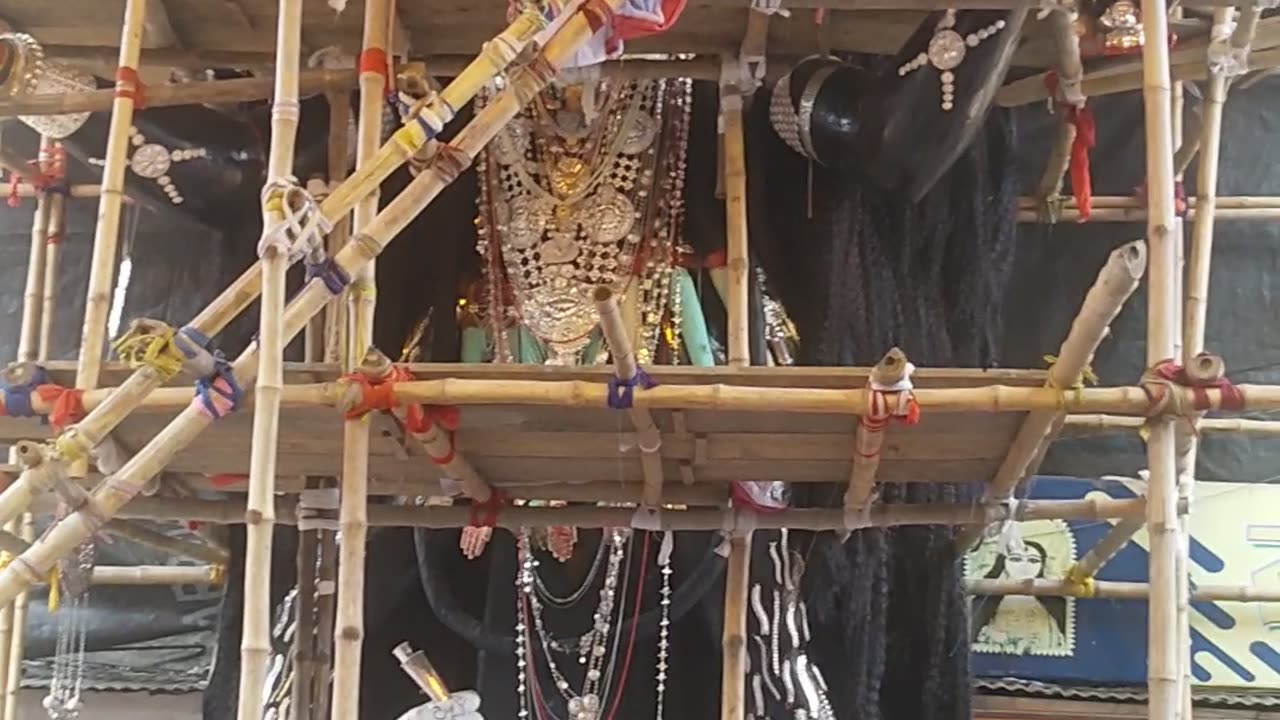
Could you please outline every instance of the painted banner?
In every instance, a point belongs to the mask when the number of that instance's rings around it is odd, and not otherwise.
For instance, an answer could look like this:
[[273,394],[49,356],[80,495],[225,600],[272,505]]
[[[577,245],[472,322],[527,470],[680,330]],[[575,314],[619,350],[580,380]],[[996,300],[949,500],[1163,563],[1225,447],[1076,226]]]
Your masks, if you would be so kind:
[[[976,675],[1109,685],[1141,685],[1146,683],[1147,613],[1146,601],[1008,596],[971,596],[972,667]],[[1190,548],[1192,583],[1280,587],[1280,485],[1200,482],[1196,485]],[[1280,603],[1194,602],[1191,611],[1193,674],[1198,685],[1225,688],[1280,689]],[[1038,520],[993,527],[982,544],[965,558],[965,571],[968,578],[1061,578],[1074,561],[1100,539],[1113,525],[1108,521],[1075,522]],[[1027,499],[1132,498],[1144,483],[1126,480],[1096,480],[1042,476],[1028,483]],[[1097,580],[1146,582],[1148,536],[1144,529],[1099,572]]]

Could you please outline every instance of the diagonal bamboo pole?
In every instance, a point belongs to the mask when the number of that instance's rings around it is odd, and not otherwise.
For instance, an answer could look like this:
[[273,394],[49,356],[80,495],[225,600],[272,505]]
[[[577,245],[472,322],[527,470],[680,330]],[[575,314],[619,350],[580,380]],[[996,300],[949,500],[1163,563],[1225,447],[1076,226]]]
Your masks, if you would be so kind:
[[[1143,0],[1141,4],[1144,30],[1143,65],[1143,91],[1146,135],[1149,269],[1148,273],[1147,360],[1148,367],[1173,356],[1178,336],[1177,257],[1174,202],[1173,140],[1171,119],[1168,112],[1171,95],[1171,78],[1168,43],[1167,1],[1163,0]],[[1148,715],[1151,720],[1172,720],[1181,708],[1179,648],[1176,620],[1178,582],[1176,576],[1179,535],[1177,504],[1174,418],[1160,417],[1151,420],[1147,445],[1150,476],[1147,494],[1147,518],[1150,541],[1149,555],[1148,680]]]
[[[360,685],[364,628],[365,556],[368,527],[367,510],[369,485],[370,418],[366,415],[343,422],[343,448],[339,522],[341,541],[339,548],[331,709],[335,717],[358,717],[360,712]],[[371,260],[354,277],[348,293],[346,346],[343,361],[346,371],[354,371],[373,344],[373,327],[376,304],[376,267]],[[378,146],[386,79],[383,68],[372,68],[373,63],[362,62],[356,147],[356,172],[372,160]],[[385,57],[392,13],[391,0],[365,0],[362,57]],[[379,195],[376,188],[356,205],[351,232],[358,237],[377,215]]]
[[[271,653],[270,569],[275,521],[274,500],[281,390],[283,386],[283,355],[287,339],[282,326],[285,312],[286,274],[289,265],[287,248],[281,245],[259,245],[261,274],[261,315],[257,354],[257,371],[246,520],[246,545],[243,622],[238,710],[238,720],[262,720],[264,709],[262,695]],[[277,59],[271,138],[267,171],[268,185],[284,182],[292,175],[299,117],[298,74],[300,65],[303,0],[280,0],[276,44]],[[287,195],[264,194],[264,234],[282,226],[291,211]]]
[[[634,428],[642,466],[644,485],[641,506],[647,511],[655,513],[661,504],[664,481],[661,454],[661,436],[649,409],[632,407],[627,410]],[[598,286],[592,295],[600,317],[600,326],[613,358],[615,376],[623,382],[633,382],[641,370],[633,350],[617,300],[609,286]]]
[[[430,172],[423,172],[333,259],[337,266],[349,275],[378,254],[435,197],[472,162],[476,153],[550,80],[556,70],[605,22],[601,15],[621,0],[605,0],[605,9],[592,5],[573,13],[531,64],[512,76],[504,90],[449,145],[441,146]],[[88,505],[50,528],[44,537],[0,572],[0,603],[8,602],[62,557],[100,527],[102,522],[115,514],[212,422],[197,406],[188,406],[112,477],[95,489]],[[310,317],[325,307],[331,294],[318,279],[307,284],[286,309],[283,326],[284,340],[300,333]],[[245,386],[256,377],[257,348],[250,347],[234,362],[233,371]]]
[[[1144,242],[1134,241],[1118,248],[1112,252],[1086,297],[1051,370],[1046,385],[1064,393],[1079,384],[1097,348],[1108,332],[1110,323],[1136,288],[1143,273],[1146,250]],[[1005,459],[984,493],[986,501],[1000,501],[1010,497],[1020,482],[1035,470],[1052,440],[1060,429],[1065,418],[1066,400],[1058,410],[1031,412],[1023,422]],[[984,528],[973,527],[962,530],[957,537],[957,548],[968,549],[980,538]]]
[[[446,87],[380,149],[372,162],[348,178],[321,203],[319,210],[330,224],[335,224],[351,212],[357,201],[404,163],[429,141],[426,127],[441,126],[453,115],[453,109],[464,106],[488,82],[511,63],[530,43],[550,30],[558,30],[569,12],[548,27],[537,7],[529,7],[505,30],[484,46],[480,54]],[[79,461],[150,394],[171,377],[157,365],[144,365],[136,370],[121,386],[91,409],[83,420],[53,441],[64,461]],[[256,300],[261,291],[262,275],[260,263],[255,263],[189,323],[188,327],[207,337],[212,337]],[[0,494],[0,505],[9,492],[24,492],[25,476],[21,476]]]

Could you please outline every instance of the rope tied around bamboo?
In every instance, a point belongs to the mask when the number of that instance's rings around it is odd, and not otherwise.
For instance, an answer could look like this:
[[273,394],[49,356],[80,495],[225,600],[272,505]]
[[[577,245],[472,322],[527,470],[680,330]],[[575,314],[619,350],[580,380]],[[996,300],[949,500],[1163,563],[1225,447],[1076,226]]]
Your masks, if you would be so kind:
[[[1195,427],[1194,417],[1210,410],[1242,411],[1248,408],[1244,391],[1225,377],[1224,364],[1220,356],[1209,353],[1199,353],[1189,365],[1184,366],[1171,359],[1162,360],[1145,372],[1139,384],[1149,404],[1143,415],[1149,419],[1170,415],[1185,419]],[[1140,432],[1146,438],[1146,425]]]
[[866,408],[860,415],[855,435],[854,455],[849,482],[844,498],[847,531],[869,527],[869,510],[875,499],[875,476],[878,470],[885,429],[893,420],[908,426],[917,425],[920,419],[920,405],[914,394],[914,387],[911,377],[915,367],[901,350],[895,346],[873,367],[866,385]]
[[[31,186],[38,194],[69,194],[70,189],[66,181],[66,158],[64,148],[60,145],[53,145],[49,147],[42,147],[36,159],[27,162],[34,168],[34,176],[28,178]],[[7,203],[10,208],[19,207],[21,200],[20,193],[23,174],[11,171]]]
[[289,266],[304,258],[309,266],[323,266],[327,260],[323,240],[333,228],[333,224],[323,211],[313,195],[299,185],[295,178],[286,177],[269,179],[261,193],[266,224],[257,248],[259,258],[265,257],[272,250],[286,257]]
[[391,363],[386,355],[372,348],[366,355],[360,367],[354,372],[343,375],[335,386],[337,395],[336,404],[347,420],[360,419],[375,411],[391,412],[403,407],[405,411],[404,425],[406,430],[416,436],[441,437],[447,444],[447,450],[439,454],[426,453],[434,464],[444,467],[452,463],[458,457],[454,435],[460,423],[462,413],[457,406],[440,406],[415,403],[403,404],[396,395],[395,389],[398,382],[413,381],[414,377],[407,367]]
[[1047,365],[1049,370],[1045,385],[1059,392],[1059,409],[1065,412],[1067,408],[1067,391],[1072,391],[1078,403],[1082,397],[1082,392],[1086,386],[1096,386],[1100,380],[1089,363],[1085,363],[1080,371],[1072,381],[1065,386],[1057,380],[1053,371],[1059,360],[1058,356],[1051,354],[1042,356]]

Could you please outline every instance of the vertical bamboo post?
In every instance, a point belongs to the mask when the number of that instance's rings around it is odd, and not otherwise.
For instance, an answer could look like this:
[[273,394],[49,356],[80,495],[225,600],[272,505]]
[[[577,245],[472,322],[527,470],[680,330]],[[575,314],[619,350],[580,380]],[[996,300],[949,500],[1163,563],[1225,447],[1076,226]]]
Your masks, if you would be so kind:
[[[52,352],[53,333],[57,294],[57,285],[61,244],[65,230],[65,210],[66,194],[61,192],[49,193],[49,216],[44,254],[44,273],[42,309],[40,315],[40,326],[38,350],[39,359],[47,360]],[[55,152],[61,154],[61,147],[54,144]],[[54,162],[60,165],[62,161],[55,156]],[[63,172],[60,168],[54,172]]]
[[[38,190],[31,233],[31,237],[17,355],[17,361],[33,361],[37,359],[40,343],[41,313],[44,301],[44,288],[47,243],[51,210],[49,193]],[[51,152],[52,140],[43,136],[40,141],[39,158],[44,159]]]
[[[1172,357],[1179,329],[1177,325],[1176,268],[1173,147],[1172,125],[1170,116],[1171,82],[1168,42],[1168,9],[1166,0],[1143,0],[1141,4],[1144,29],[1143,64],[1143,92],[1145,113],[1149,267],[1148,274],[1148,366]],[[1150,720],[1173,720],[1180,706],[1178,648],[1176,612],[1178,582],[1176,576],[1179,533],[1177,513],[1174,418],[1160,417],[1151,420],[1148,442],[1149,484],[1147,498],[1147,516],[1150,541],[1149,561],[1148,682]]]
[[[127,155],[136,97],[141,90],[137,77],[147,0],[127,0],[125,5],[115,91],[104,163],[98,210],[75,387],[79,389],[92,389],[98,385],[103,355],[117,253],[123,195],[123,184],[128,162]],[[85,470],[81,461],[73,474],[81,476]]]
[[[720,94],[720,108],[723,132],[725,208],[726,212],[728,286],[727,290],[728,338],[728,361],[731,366],[744,367],[750,365],[749,322],[748,318],[749,258],[747,216],[746,177],[742,93],[736,83],[739,76],[737,59],[726,57],[722,62]],[[722,675],[721,720],[745,720],[747,663],[746,656],[747,604],[752,536],[748,531],[731,538],[725,589],[723,643],[724,661]]]
[[[12,634],[8,654],[9,658],[5,701],[3,705],[3,720],[18,720],[18,695],[20,691],[25,650],[25,635],[29,597],[29,592],[24,592],[19,595],[14,604],[12,619]],[[32,513],[28,513],[23,516],[21,523],[21,538],[28,543],[34,539],[34,522]]]
[[723,133],[725,205],[726,214],[728,286],[726,303],[728,322],[727,354],[730,366],[750,365],[749,315],[748,311],[749,283],[749,260],[747,234],[746,166],[745,162],[743,116],[743,96],[736,84],[739,67],[737,58],[726,57],[723,61],[721,76],[720,110]]
[[[1189,262],[1185,287],[1185,305],[1183,314],[1182,363],[1190,368],[1197,355],[1204,350],[1211,260],[1216,210],[1223,110],[1230,82],[1224,69],[1211,67],[1201,108],[1200,149],[1197,183],[1196,213],[1193,222]],[[1180,545],[1177,559],[1178,603],[1176,617],[1181,685],[1180,714],[1184,720],[1193,720],[1190,632],[1190,564],[1189,560],[1190,524],[1189,510],[1180,515]],[[1191,500],[1195,481],[1198,437],[1190,428],[1179,426],[1177,466],[1180,499]],[[1233,7],[1215,9],[1211,38],[1224,38],[1230,31],[1235,12]]]
[[[334,669],[331,707],[335,718],[359,717],[359,699],[364,623],[365,549],[367,533],[368,473],[370,418],[366,416],[345,421],[339,521],[342,535],[338,558],[337,611],[334,627]],[[380,57],[384,66],[390,23],[390,0],[367,0],[365,5],[356,154],[356,170],[370,162],[378,151],[386,76],[377,61]],[[347,345],[344,364],[348,372],[361,362],[373,344],[373,326],[376,298],[376,270],[371,260],[354,277],[349,291]],[[379,195],[376,188],[355,205],[352,230],[357,235],[366,229],[377,214]]]
[[[271,651],[270,622],[270,563],[275,516],[274,497],[279,415],[283,378],[283,353],[287,337],[284,329],[285,277],[288,266],[287,254],[278,246],[268,245],[260,249],[262,276],[261,313],[246,524],[247,528],[243,629],[238,710],[238,720],[261,720],[263,713],[262,692]],[[267,172],[268,183],[291,177],[299,113],[298,88],[303,0],[280,0],[276,46],[276,67],[271,140]],[[287,198],[264,198],[264,231],[283,220],[283,214],[290,211]]]

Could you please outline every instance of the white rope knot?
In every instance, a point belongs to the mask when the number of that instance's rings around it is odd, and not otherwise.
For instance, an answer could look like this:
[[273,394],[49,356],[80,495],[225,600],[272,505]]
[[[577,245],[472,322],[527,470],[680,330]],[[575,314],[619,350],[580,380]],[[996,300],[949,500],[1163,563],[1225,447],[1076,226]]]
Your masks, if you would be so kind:
[[1017,526],[1020,519],[1021,510],[1020,505],[1021,501],[1015,497],[1010,497],[1002,502],[1006,507],[1006,517],[999,523],[998,540],[998,548],[1001,553],[1007,556],[1013,552],[1025,552],[1025,545]]
[[323,252],[323,239],[332,229],[332,224],[325,216],[315,198],[305,190],[292,178],[278,178],[269,181],[264,187],[261,195],[264,211],[264,231],[257,250],[260,257],[265,257],[268,249],[286,255],[290,264],[309,256],[313,256]]
[[[875,502],[867,502],[861,507],[848,507],[844,508],[843,517],[844,530],[849,533],[853,531],[874,527],[871,521],[871,512]],[[847,540],[848,535],[843,539]]]
[[657,532],[661,530],[661,508],[643,505],[640,505],[636,510],[631,519],[630,525],[632,529],[653,532]]

